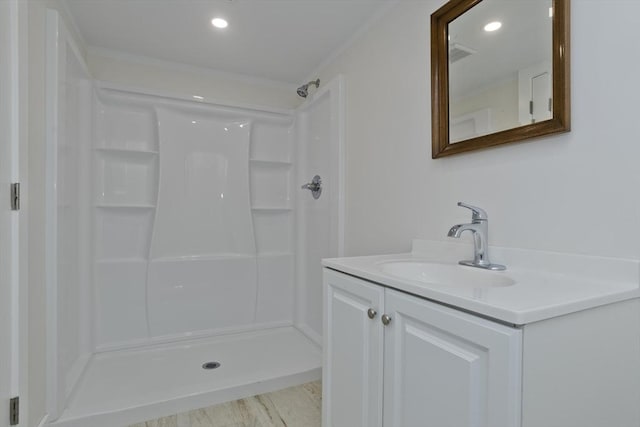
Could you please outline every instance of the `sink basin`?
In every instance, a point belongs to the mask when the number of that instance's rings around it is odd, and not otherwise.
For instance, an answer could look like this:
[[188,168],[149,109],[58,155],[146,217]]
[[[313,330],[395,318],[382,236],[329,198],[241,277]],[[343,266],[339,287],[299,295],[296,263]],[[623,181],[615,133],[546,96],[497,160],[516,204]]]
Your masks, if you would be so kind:
[[457,265],[414,261],[389,261],[378,264],[382,272],[399,278],[431,284],[436,285],[452,287],[479,288],[485,288],[502,287],[514,285],[516,282],[504,273],[490,271]]

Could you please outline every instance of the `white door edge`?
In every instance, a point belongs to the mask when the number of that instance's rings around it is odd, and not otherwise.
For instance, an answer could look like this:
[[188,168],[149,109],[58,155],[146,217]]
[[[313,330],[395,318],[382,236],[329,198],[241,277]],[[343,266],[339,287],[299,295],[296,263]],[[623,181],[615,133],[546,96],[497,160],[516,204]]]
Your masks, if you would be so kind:
[[[20,310],[25,303],[25,292],[21,293],[20,258],[21,240],[19,211],[11,211],[9,200],[10,184],[20,182],[20,140],[22,136],[21,117],[21,84],[25,81],[21,76],[22,59],[24,54],[20,49],[25,44],[21,37],[20,14],[21,4],[18,0],[9,0],[1,3],[2,20],[0,42],[2,69],[0,73],[0,85],[2,89],[1,108],[0,152],[2,160],[0,181],[3,187],[1,193],[5,198],[0,205],[2,209],[1,226],[3,235],[0,240],[2,259],[0,263],[4,270],[0,278],[1,310],[8,314],[0,338],[5,345],[0,346],[0,358],[4,363],[0,370],[0,389],[2,393],[0,416],[0,425],[9,424],[9,398],[20,397],[26,377],[24,374],[26,366],[21,349],[26,348],[25,341],[26,335],[21,317],[27,310]],[[24,408],[24,399],[19,405]],[[25,425],[23,416],[22,421],[21,425]]]

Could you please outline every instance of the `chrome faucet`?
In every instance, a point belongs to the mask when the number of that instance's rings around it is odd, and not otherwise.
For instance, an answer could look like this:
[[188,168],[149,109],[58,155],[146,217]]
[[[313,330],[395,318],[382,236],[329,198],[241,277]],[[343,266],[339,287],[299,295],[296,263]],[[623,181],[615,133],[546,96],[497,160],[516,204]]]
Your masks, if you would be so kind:
[[470,260],[460,261],[459,264],[469,266],[491,270],[503,270],[507,269],[504,265],[492,264],[489,259],[488,248],[488,218],[487,214],[483,209],[460,202],[458,202],[458,206],[469,208],[472,212],[472,219],[471,223],[454,225],[450,229],[448,233],[448,237],[459,238],[464,231],[472,231],[474,240],[474,260]]

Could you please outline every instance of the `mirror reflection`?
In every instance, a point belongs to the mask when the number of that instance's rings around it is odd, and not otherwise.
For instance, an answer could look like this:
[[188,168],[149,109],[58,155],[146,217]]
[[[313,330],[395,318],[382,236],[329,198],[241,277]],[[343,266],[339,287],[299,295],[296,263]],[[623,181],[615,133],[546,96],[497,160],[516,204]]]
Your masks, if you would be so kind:
[[450,22],[448,27],[449,77],[449,143],[455,143],[472,138],[547,120],[552,119],[552,35],[553,9],[551,0],[483,0],[465,13]]

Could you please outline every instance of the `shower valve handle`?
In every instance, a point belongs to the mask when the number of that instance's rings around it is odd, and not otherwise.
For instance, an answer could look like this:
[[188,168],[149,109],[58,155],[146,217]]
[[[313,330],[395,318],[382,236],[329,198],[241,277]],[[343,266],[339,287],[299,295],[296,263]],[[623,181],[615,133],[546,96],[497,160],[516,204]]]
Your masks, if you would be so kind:
[[300,187],[303,189],[308,189],[312,191],[317,191],[321,189],[322,181],[320,176],[319,175],[315,175],[310,183],[305,184]]
[[308,183],[301,186],[301,189],[307,189],[313,191],[317,191],[321,189],[321,184],[319,183]]
[[314,199],[318,199],[320,196],[322,192],[322,181],[320,176],[319,175],[315,175],[310,183],[305,184],[300,187],[304,189],[310,190]]

